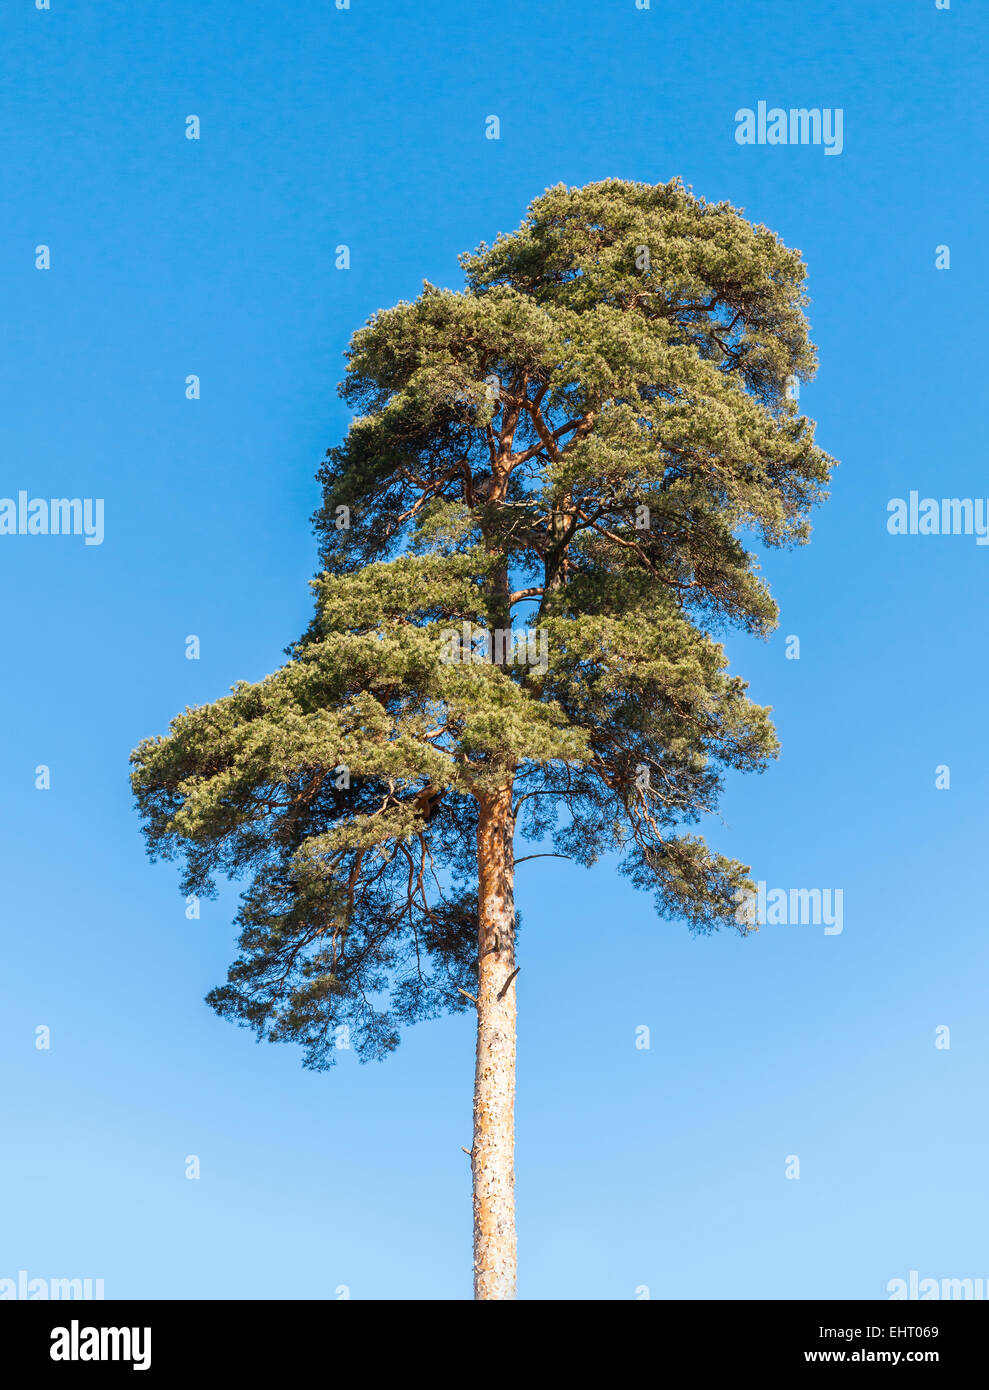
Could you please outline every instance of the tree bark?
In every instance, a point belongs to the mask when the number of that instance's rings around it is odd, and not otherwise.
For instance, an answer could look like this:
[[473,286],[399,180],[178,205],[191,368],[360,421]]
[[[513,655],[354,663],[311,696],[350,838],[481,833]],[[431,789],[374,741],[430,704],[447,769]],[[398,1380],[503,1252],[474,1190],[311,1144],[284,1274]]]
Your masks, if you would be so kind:
[[516,1297],[516,1241],[514,1195],[514,1125],[516,1026],[514,878],[512,784],[495,792],[478,796],[478,948],[477,1038],[472,1161],[474,1228],[474,1291],[476,1300],[510,1300]]

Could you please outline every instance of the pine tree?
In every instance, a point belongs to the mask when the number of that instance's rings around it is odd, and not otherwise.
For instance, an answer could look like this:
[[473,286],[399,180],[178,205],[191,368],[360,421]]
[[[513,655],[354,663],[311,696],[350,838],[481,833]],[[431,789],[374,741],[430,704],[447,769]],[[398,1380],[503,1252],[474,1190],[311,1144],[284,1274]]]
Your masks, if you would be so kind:
[[776,548],[807,540],[809,509],[824,496],[832,460],[814,445],[813,424],[797,412],[792,385],[813,376],[801,256],[726,203],[708,204],[676,180],[657,187],[609,179],[577,190],[558,185],[533,202],[520,229],[462,258],[466,287],[454,293],[426,284],[417,299],[377,313],[352,337],[341,394],[356,412],[343,444],[330,450],[320,473],[324,501],[314,519],[322,549],[313,621],[275,674],[175,718],[166,737],[145,740],[134,753],[133,783],[152,857],[184,858],[184,893],[212,894],[217,876],[248,876],[238,919],[240,954],[207,1002],[266,1039],[301,1043],[310,1068],[332,1065],[342,1028],[363,1058],[382,1058],[398,1044],[400,1026],[450,1010],[476,1010],[477,1036],[472,1159],[476,1298],[515,1297],[514,1142],[516,977],[515,832],[587,867],[614,852],[634,886],[651,891],[660,915],[684,919],[694,931],[750,928],[739,904],[751,889],[747,866],[714,852],[684,828],[715,808],[725,769],[761,770],[777,749],[768,711],[750,701],[715,637],[729,625],[766,635],[777,611],[743,536]]

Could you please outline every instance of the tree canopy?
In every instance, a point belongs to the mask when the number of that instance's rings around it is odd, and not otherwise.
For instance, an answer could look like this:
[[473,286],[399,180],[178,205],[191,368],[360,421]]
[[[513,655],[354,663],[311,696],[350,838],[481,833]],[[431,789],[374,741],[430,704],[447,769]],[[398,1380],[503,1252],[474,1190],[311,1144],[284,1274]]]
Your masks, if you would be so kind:
[[[747,866],[714,852],[688,827],[715,808],[726,770],[759,771],[777,750],[769,712],[751,701],[716,637],[729,625],[762,636],[775,626],[776,608],[745,537],[775,548],[803,542],[832,466],[788,388],[814,375],[801,255],[726,203],[707,203],[676,180],[656,186],[609,180],[579,189],[557,186],[535,200],[520,228],[463,257],[464,289],[425,287],[416,299],[376,313],[352,338],[341,393],[356,415],[321,469],[322,503],[314,518],[321,553],[313,621],[274,674],[175,718],[166,736],[145,740],[134,753],[133,784],[152,855],[185,859],[184,892],[214,893],[217,875],[248,878],[239,915],[240,955],[208,1000],[221,1013],[274,1040],[297,1040],[313,1068],[332,1064],[340,1026],[363,1056],[382,1056],[396,1045],[401,1024],[466,1006],[477,977],[477,799],[510,786],[521,834],[585,865],[614,852],[635,886],[653,893],[659,913],[705,931],[736,922],[737,893],[750,887]],[[512,660],[492,637],[515,629],[539,635]]]

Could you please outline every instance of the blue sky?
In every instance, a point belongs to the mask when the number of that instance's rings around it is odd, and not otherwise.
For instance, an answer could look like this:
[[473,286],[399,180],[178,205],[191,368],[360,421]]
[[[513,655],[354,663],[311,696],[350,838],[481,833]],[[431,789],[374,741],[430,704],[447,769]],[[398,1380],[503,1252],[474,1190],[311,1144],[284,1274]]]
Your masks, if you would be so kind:
[[[273,670],[309,618],[315,468],[349,418],[335,391],[349,334],[373,312],[432,283],[459,285],[458,253],[515,226],[543,188],[615,176],[657,183],[679,174],[702,196],[729,199],[805,254],[821,371],[800,401],[841,466],[809,547],[764,562],[783,617],[773,640],[728,639],[733,665],[775,714],[783,755],[763,777],[732,779],[709,837],[770,885],[842,888],[843,932],[768,924],[753,938],[693,938],[605,864],[590,873],[551,859],[520,865],[518,1181],[522,1298],[813,1297],[881,1298],[893,1277],[989,1277],[984,1157],[989,1142],[985,812],[986,549],[969,536],[889,536],[886,503],[898,495],[987,496],[983,419],[985,12],[971,0],[820,3],[596,0],[486,7],[352,0],[353,5],[54,0],[46,13],[21,0],[2,19],[3,218],[0,494],[105,498],[105,538],[0,536],[5,678],[0,686],[0,1191],[0,1277],[103,1277],[107,1296],[152,1297],[470,1297],[471,1018],[419,1025],[387,1063],[308,1074],[293,1048],[257,1045],[202,1004],[232,956],[235,889],[187,921],[174,867],[147,863],[126,779],[129,749],[180,711]],[[738,146],[734,112],[758,104],[843,109],[845,148]],[[201,638],[201,660],[185,660],[186,635]],[[951,270],[935,269],[936,246],[950,245]],[[483,138],[488,115],[500,116],[501,140]],[[185,399],[187,375],[201,377],[201,400]],[[201,140],[185,139],[187,115],[200,116]],[[37,765],[51,767],[51,789],[35,788]]]

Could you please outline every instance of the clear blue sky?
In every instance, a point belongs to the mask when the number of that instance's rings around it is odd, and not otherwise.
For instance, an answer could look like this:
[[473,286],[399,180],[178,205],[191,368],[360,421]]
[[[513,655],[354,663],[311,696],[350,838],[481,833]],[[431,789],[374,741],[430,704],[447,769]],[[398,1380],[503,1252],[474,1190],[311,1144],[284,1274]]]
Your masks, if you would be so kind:
[[[173,866],[147,863],[126,779],[129,749],[181,710],[273,670],[309,618],[315,468],[348,420],[335,391],[349,334],[373,312],[432,283],[459,285],[457,253],[514,226],[544,187],[616,176],[656,183],[678,174],[708,199],[727,198],[805,253],[822,368],[801,403],[842,465],[809,547],[765,562],[783,620],[770,643],[730,638],[732,664],[775,711],[783,755],[764,777],[733,779],[710,837],[771,885],[843,888],[844,932],[797,925],[695,940],[604,864],[592,873],[552,860],[522,864],[518,1149],[521,1297],[738,1297],[882,1297],[892,1277],[989,1277],[985,1180],[989,1042],[986,858],[987,549],[967,537],[888,536],[885,503],[897,495],[985,497],[985,11],[973,0],[822,3],[594,0],[488,6],[360,0],[341,13],[331,1],[53,0],[50,13],[18,0],[2,16],[2,495],[104,497],[106,538],[0,537],[3,616],[0,1006],[0,1276],[104,1277],[107,1297],[310,1297],[469,1297],[472,1019],[420,1024],[387,1063],[307,1074],[295,1049],[260,1046],[203,1005],[232,955],[235,889],[188,922]],[[843,109],[845,148],[738,146],[734,112],[758,104]],[[51,270],[35,270],[36,245],[51,246]],[[337,244],[350,245],[352,269],[334,268]],[[489,114],[501,117],[501,141],[483,138]],[[185,660],[186,635],[200,636],[201,660]],[[187,375],[201,377],[201,400],[185,400]],[[935,790],[937,765],[950,766],[951,790]],[[185,1179],[186,1155],[199,1155],[202,1178]],[[951,270],[934,269],[939,244],[950,245]],[[200,116],[201,140],[185,139],[187,115]],[[51,789],[35,789],[37,765],[51,767]],[[800,1156],[800,1180],[784,1178],[787,1155]],[[800,636],[800,660],[785,659],[786,636]],[[937,1026],[950,1026],[950,1051],[935,1049]]]

